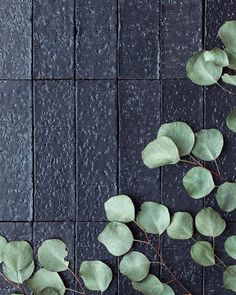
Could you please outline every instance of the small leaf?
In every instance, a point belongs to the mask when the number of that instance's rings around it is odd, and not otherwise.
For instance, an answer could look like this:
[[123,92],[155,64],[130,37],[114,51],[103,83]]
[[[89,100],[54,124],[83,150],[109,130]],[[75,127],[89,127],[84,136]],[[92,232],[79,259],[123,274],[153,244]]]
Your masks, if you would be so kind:
[[51,239],[43,242],[41,246],[39,247],[38,252],[38,258],[40,263],[42,267],[48,270],[53,272],[57,272],[64,271],[68,269],[69,262],[64,260],[65,257],[67,257],[68,253],[66,249],[66,246],[64,242],[58,239]]
[[210,207],[205,207],[207,208],[204,208],[196,215],[195,222],[197,230],[203,235],[212,237],[216,237],[222,234],[226,227],[226,223],[225,221],[217,211]]
[[213,250],[212,246],[209,242],[205,241],[198,241],[200,242],[196,242],[191,248],[191,249],[190,253],[193,260],[197,263],[203,266],[211,266],[215,264],[215,259]]
[[3,265],[3,272],[6,278],[12,282],[15,283],[21,284],[25,281],[29,279],[32,274],[33,274],[35,267],[34,261],[32,261],[32,263],[27,267],[26,268],[19,271],[11,270],[13,269],[9,268],[4,264]]
[[167,229],[167,233],[170,238],[175,239],[183,240],[185,239],[189,239],[192,237],[193,233],[193,219],[191,215],[187,212],[176,212],[173,216],[171,222],[171,223]]
[[226,74],[222,75],[222,81],[228,84],[230,84],[236,86],[236,75],[231,75],[224,73]]
[[235,292],[236,292],[236,265],[230,265],[232,266],[228,266],[226,270],[225,270],[223,274],[223,278],[224,288],[231,290]]
[[159,279],[155,276],[151,274],[149,274],[145,279],[139,282],[132,281],[132,287],[140,292],[145,295],[163,295],[163,286]]
[[40,291],[39,295],[59,295],[59,294],[54,288],[48,287],[46,288],[41,291]]
[[199,199],[204,197],[210,193],[214,188],[215,187],[213,179],[211,173],[206,169],[202,167],[195,167],[191,169],[190,169],[184,177],[183,180],[183,184],[188,194],[195,199]]
[[215,129],[203,129],[201,130],[195,134],[196,137],[195,144],[192,151],[193,155],[194,155],[200,159],[206,161],[212,161],[216,159],[220,154],[222,150],[224,142],[224,140],[222,134],[219,130]]
[[111,198],[107,201],[105,203],[105,208],[107,219],[110,221],[124,222],[125,223],[133,221],[135,218],[135,209],[132,201],[128,196],[124,195],[119,195]]
[[226,182],[219,186],[216,196],[217,202],[218,204],[221,209],[227,212],[230,212],[236,209],[236,183],[232,183]]
[[161,126],[158,133],[158,137],[163,136],[165,136],[169,138],[174,142],[178,149],[179,155],[182,156],[189,155],[193,147],[195,139],[195,136],[192,130],[189,125],[188,125],[184,122],[172,122],[170,123],[166,123],[162,125]]
[[5,247],[7,244],[8,243],[6,239],[4,239],[6,238],[0,235],[0,263],[2,263],[3,259],[2,254],[3,256],[3,250],[4,252]]
[[133,237],[132,233],[128,227],[124,224],[117,222],[110,222],[112,223],[108,223],[104,230],[100,234],[98,237],[99,242],[103,243],[107,249],[112,255],[117,256],[123,255],[128,252],[131,248],[133,244]]
[[226,48],[225,51],[227,55],[229,60],[229,65],[227,66],[231,69],[232,69],[236,70],[236,54],[235,54],[231,52],[230,51],[230,50]]
[[163,284],[163,291],[162,295],[175,295],[174,291],[173,290],[169,285],[165,284]]
[[225,67],[229,65],[229,60],[227,55],[224,50],[217,48],[215,48],[209,51],[205,51],[204,54],[204,58],[206,62],[212,62],[216,65],[220,67]]
[[236,38],[235,34],[236,28],[236,21],[227,21],[220,27],[218,35],[224,44],[226,48],[228,48],[231,52],[236,53]]
[[112,272],[110,268],[104,263],[100,261],[85,261],[81,264],[79,273],[81,277],[82,278],[86,288],[93,291],[100,291],[102,292],[106,290],[109,286],[112,280]]
[[228,237],[226,241],[225,242],[224,246],[225,250],[229,256],[230,256],[235,259],[236,259],[236,235],[231,235],[233,236]]
[[150,202],[145,202],[141,205],[141,209],[138,213],[137,216],[137,220],[136,220],[140,227],[147,231],[146,232],[154,234],[158,234],[160,235],[166,230],[169,225],[170,221],[170,217],[169,212],[167,207],[158,203],[148,201]]
[[226,121],[227,127],[232,131],[236,133],[236,109],[235,109],[227,116]]
[[155,140],[148,144],[142,152],[142,159],[145,165],[149,168],[156,168],[167,165],[171,164],[175,164],[180,161],[178,150],[174,142],[169,138],[165,136],[160,136]]
[[124,256],[120,263],[120,264],[119,268],[121,273],[128,277],[131,281],[135,281],[136,282],[141,281],[145,278],[147,277],[149,270],[150,266],[150,262],[147,257],[143,254],[139,252],[135,251],[132,251]]

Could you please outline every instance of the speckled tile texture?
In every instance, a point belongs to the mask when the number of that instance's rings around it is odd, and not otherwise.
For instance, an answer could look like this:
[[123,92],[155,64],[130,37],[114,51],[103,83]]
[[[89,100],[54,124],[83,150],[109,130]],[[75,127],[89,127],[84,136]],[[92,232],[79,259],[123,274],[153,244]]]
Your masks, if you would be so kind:
[[[148,169],[142,163],[141,152],[147,143],[156,137],[157,131],[161,123],[176,120],[187,121],[195,131],[204,128],[218,127],[224,134],[226,142],[221,159],[218,163],[224,177],[232,181],[236,178],[236,153],[235,136],[226,128],[224,118],[235,105],[235,98],[215,87],[200,88],[186,78],[185,63],[189,56],[205,47],[210,49],[216,45],[222,46],[216,32],[225,20],[236,19],[236,4],[234,0],[33,0],[0,0],[0,168],[0,233],[9,240],[26,239],[38,247],[45,238],[61,238],[67,243],[72,268],[77,272],[82,261],[86,259],[101,259],[111,267],[114,273],[114,280],[104,295],[138,295],[127,279],[118,272],[119,258],[113,257],[96,238],[106,224],[103,204],[111,196],[120,193],[130,195],[137,207],[144,201],[151,200],[165,203],[172,213],[177,210],[190,211],[194,216],[204,205],[210,205],[219,210],[214,200],[215,192],[205,201],[190,199],[184,190],[181,179],[190,166],[186,164],[173,165],[159,170]],[[172,241],[164,234],[161,238],[161,252],[168,266],[193,295],[234,295],[223,288],[221,280],[222,272],[220,268],[202,268],[193,263],[189,253],[192,241]],[[228,263],[234,263],[223,252],[223,244],[228,234],[235,234],[236,212],[224,215],[228,222],[227,230],[221,238],[216,239],[216,252]],[[154,264],[150,270],[165,282],[172,280],[165,269]],[[14,289],[0,279],[0,294],[13,293]],[[63,275],[67,288],[73,288],[77,284],[68,272]],[[146,246],[135,245],[135,249],[146,252],[151,261],[157,259],[152,251],[148,251]],[[183,295],[184,291],[173,281],[171,285],[177,295]],[[136,226],[132,225],[137,238],[143,238]]]

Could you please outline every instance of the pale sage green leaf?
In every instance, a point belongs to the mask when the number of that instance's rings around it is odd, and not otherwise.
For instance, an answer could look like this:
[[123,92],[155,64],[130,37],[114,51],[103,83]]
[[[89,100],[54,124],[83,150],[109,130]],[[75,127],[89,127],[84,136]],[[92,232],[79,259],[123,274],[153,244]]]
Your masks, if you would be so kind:
[[163,284],[163,291],[162,295],[175,295],[175,293],[171,287],[167,284]]
[[229,256],[230,256],[235,259],[236,259],[236,235],[231,235],[233,236],[228,237],[226,241],[225,242],[224,246],[225,250]]
[[9,268],[13,269],[11,270],[19,271],[24,269],[32,263],[33,259],[33,251],[31,246],[28,242],[24,241],[10,241],[5,247],[2,256],[4,264]]
[[223,280],[224,288],[231,290],[235,292],[236,292],[236,265],[230,265],[232,266],[228,266],[226,270],[224,271],[223,276]]
[[222,150],[224,143],[223,135],[222,134],[219,130],[215,129],[203,129],[201,130],[195,134],[196,140],[195,139],[195,144],[192,151],[193,155],[194,155],[200,159],[206,161],[212,161],[216,159],[220,154]]
[[5,248],[5,246],[6,246],[8,242],[7,242],[6,238],[0,235],[0,263],[2,263],[3,259],[2,254],[3,256],[3,252]]
[[161,204],[155,202],[147,201],[149,202],[144,202],[141,206],[141,210],[138,212],[136,220],[139,226],[147,232],[149,233],[156,234],[160,235],[166,230],[170,223],[170,216],[169,211],[167,207]]
[[229,65],[229,60],[227,55],[225,51],[219,48],[213,48],[213,49],[209,51],[205,51],[204,54],[204,58],[206,62],[212,62],[216,65],[220,67],[225,67]]
[[105,210],[107,218],[110,221],[114,221],[123,222],[125,223],[133,221],[135,218],[135,210],[134,205],[132,201],[128,196],[124,195],[119,195],[111,198],[107,201],[105,203]]
[[211,85],[217,83],[217,82],[221,76],[222,72],[222,67],[217,66],[214,62],[211,62],[205,61],[204,55],[204,51],[201,51],[201,52],[194,54],[188,61],[186,65],[186,69],[187,75],[192,82],[199,85]]
[[31,288],[34,294],[37,295],[46,288],[52,288],[56,290],[60,295],[64,295],[64,294],[66,290],[63,282],[58,273],[54,272],[51,272],[43,268],[36,272],[32,278],[27,281],[27,284],[29,288]]
[[49,287],[46,288],[41,291],[40,291],[39,295],[59,295],[59,294],[56,289]]
[[146,256],[140,252],[134,251],[132,251],[125,255],[121,261],[120,264],[119,268],[121,273],[128,277],[131,281],[135,281],[136,282],[141,281],[145,278],[146,278],[149,272],[150,264],[150,262]]
[[226,48],[225,51],[227,55],[229,60],[229,65],[227,66],[231,69],[232,69],[236,70],[236,52],[235,54],[231,52],[230,51],[230,50]]
[[175,239],[182,240],[191,238],[193,234],[193,219],[191,215],[187,212],[176,212],[173,216],[171,222],[171,223],[167,229],[167,233],[170,238]]
[[226,223],[219,213],[212,208],[210,207],[206,207],[201,210],[196,216],[195,220],[195,224],[198,231],[203,235],[212,237],[216,237],[222,234],[226,227]]
[[143,280],[138,282],[132,281],[132,287],[140,292],[145,295],[163,295],[163,285],[157,277],[151,274],[150,274]]
[[228,84],[230,84],[236,86],[236,75],[230,75],[226,73],[223,75],[222,76],[222,81]]
[[216,199],[219,206],[223,211],[230,212],[236,209],[236,183],[232,183],[226,182],[219,186],[218,190],[217,188]]
[[145,165],[149,168],[156,168],[167,165],[172,164],[176,164],[180,159],[178,150],[174,142],[169,138],[165,136],[160,136],[155,140],[149,143],[142,152],[142,159]]
[[205,241],[198,241],[192,246],[190,252],[191,256],[194,261],[202,266],[213,266],[215,263],[215,258],[212,245],[209,242]]
[[227,21],[221,26],[219,30],[218,35],[224,44],[226,48],[228,48],[231,52],[236,53],[236,21]]
[[33,260],[32,263],[24,269],[20,270],[21,271],[16,271],[8,267],[3,263],[2,269],[3,267],[3,272],[6,278],[12,282],[14,283],[21,284],[25,281],[29,279],[33,273],[35,268],[35,264]]
[[232,131],[236,133],[236,109],[235,109],[227,116],[226,120],[226,124],[228,128]]
[[62,241],[58,239],[51,239],[43,242],[41,246],[39,247],[38,252],[38,258],[40,263],[42,267],[50,271],[55,272],[59,272],[64,271],[68,269],[69,261],[65,261],[64,257],[67,257],[68,253],[66,249],[66,244]]
[[169,138],[174,142],[177,147],[180,156],[184,156],[190,154],[194,144],[195,138],[194,132],[192,130],[189,125],[184,122],[180,122],[178,121],[176,122],[166,123],[162,125],[161,126],[158,132],[158,137],[163,136],[165,136]]
[[100,233],[98,237],[98,241],[102,243],[112,255],[116,256],[120,256],[123,255],[128,252],[131,248],[133,244],[133,240],[134,240],[132,233],[129,228],[125,224],[118,222],[111,222],[106,225],[106,226],[104,230]]
[[81,277],[82,278],[86,288],[93,291],[100,291],[102,292],[106,290],[109,286],[112,280],[112,272],[110,268],[104,263],[100,261],[83,261],[80,267],[79,273]]
[[212,175],[211,174],[208,170],[202,167],[195,167],[191,169],[190,169],[184,177],[183,180],[183,184],[187,192],[191,197],[195,199],[199,199],[204,197],[210,193],[214,188],[215,187]]

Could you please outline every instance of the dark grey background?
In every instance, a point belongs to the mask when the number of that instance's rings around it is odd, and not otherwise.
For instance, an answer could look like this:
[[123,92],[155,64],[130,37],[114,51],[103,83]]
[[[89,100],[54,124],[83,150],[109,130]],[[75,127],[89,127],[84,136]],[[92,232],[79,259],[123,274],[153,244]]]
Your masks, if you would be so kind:
[[[27,239],[37,245],[46,238],[58,237],[66,241],[77,270],[83,259],[101,259],[111,265],[115,274],[115,279],[106,294],[138,294],[130,286],[127,280],[117,274],[117,259],[113,258],[95,238],[105,225],[103,205],[109,196],[121,193],[129,194],[137,205],[146,200],[163,201],[172,211],[185,210],[195,213],[203,206],[203,201],[195,201],[187,196],[180,181],[188,166],[179,165],[157,170],[149,170],[142,163],[140,153],[146,144],[155,137],[160,123],[173,120],[185,120],[196,130],[205,127],[218,127],[226,135],[226,144],[220,164],[223,174],[234,180],[236,173],[236,137],[226,129],[224,119],[235,104],[235,98],[214,86],[204,89],[193,84],[186,78],[184,65],[191,54],[205,47],[211,48],[220,43],[216,36],[220,25],[227,20],[235,18],[236,1],[232,0],[162,0],[0,0],[0,107],[0,161],[1,165],[0,182],[0,233],[11,239]],[[203,269],[192,262],[189,253],[190,241],[172,241],[164,234],[162,240],[163,257],[180,280],[191,290],[193,295],[228,294],[232,293],[222,288],[222,270],[216,267]],[[236,219],[236,212],[225,216],[230,223],[224,237],[216,240],[217,252],[221,257],[225,236],[236,231],[233,223]],[[161,268],[160,275],[163,281],[169,281],[170,277]],[[176,284],[171,284],[177,294],[185,294]],[[0,280],[1,294],[5,294],[7,285]],[[222,253],[227,263],[229,257]],[[159,273],[158,268],[153,268],[154,273]]]

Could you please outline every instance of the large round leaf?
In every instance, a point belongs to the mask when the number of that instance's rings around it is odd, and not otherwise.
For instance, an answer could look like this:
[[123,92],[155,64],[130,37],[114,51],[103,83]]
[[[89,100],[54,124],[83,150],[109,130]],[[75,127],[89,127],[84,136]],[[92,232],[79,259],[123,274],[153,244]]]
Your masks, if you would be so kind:
[[231,131],[236,132],[236,109],[234,109],[227,117],[226,122],[227,126]]
[[225,242],[224,246],[225,250],[229,256],[230,256],[235,259],[236,259],[236,235],[231,235],[233,236],[228,237],[226,241]]
[[163,291],[162,295],[175,295],[175,294],[172,288],[167,284],[163,284]]
[[190,253],[193,260],[197,263],[203,266],[211,266],[215,264],[215,258],[212,246],[209,242],[205,241],[198,241],[200,242],[196,242],[191,248],[191,249]]
[[228,266],[226,270],[224,271],[223,276],[223,280],[224,288],[229,289],[235,292],[236,292],[236,265],[230,265],[232,266]]
[[228,212],[232,211],[236,209],[236,183],[232,183],[226,182],[221,185],[218,188],[216,196],[217,202],[220,208],[225,211]]
[[124,224],[117,222],[113,222],[109,223],[98,237],[99,242],[100,242],[105,245],[107,249],[112,255],[117,256],[123,255],[128,252],[131,248],[133,244],[133,237],[132,233],[128,227]]
[[136,281],[134,282],[142,281],[148,274],[150,266],[150,262],[147,257],[143,254],[139,252],[135,251],[132,251],[125,255],[121,261],[120,264],[119,268],[121,273],[128,277],[131,281]]
[[193,55],[188,61],[186,65],[186,69],[187,75],[192,82],[199,85],[210,85],[214,84],[218,81],[221,76],[222,72],[222,67],[218,67],[214,62],[211,62],[205,61],[204,55],[204,51],[203,51]]
[[123,222],[125,223],[133,221],[135,218],[135,209],[132,201],[128,196],[124,195],[119,195],[111,198],[107,201],[105,203],[105,210],[107,218],[110,221],[114,221]]
[[221,49],[217,48],[213,48],[213,49],[209,51],[205,51],[204,54],[204,58],[206,62],[212,62],[216,65],[220,67],[225,67],[229,65],[229,60],[227,55],[225,51]]
[[166,230],[169,225],[170,221],[170,217],[169,212],[167,207],[158,203],[148,201],[150,202],[144,202],[141,206],[141,210],[138,212],[136,220],[140,227],[147,231],[146,232],[154,234],[158,234],[160,235]]
[[83,261],[80,267],[79,273],[81,277],[82,278],[86,288],[93,291],[100,291],[102,292],[106,290],[109,286],[112,280],[112,272],[110,268],[104,263],[100,261]]
[[163,136],[165,136],[169,138],[174,142],[178,149],[179,154],[180,156],[184,156],[190,154],[194,144],[195,138],[194,134],[192,130],[189,125],[188,125],[184,122],[173,122],[169,123],[166,123],[162,125],[161,126],[158,133],[158,137]]
[[29,279],[32,274],[33,274],[35,267],[34,261],[32,261],[32,263],[24,269],[20,270],[21,271],[16,271],[10,268],[8,268],[4,263],[3,266],[3,272],[6,278],[12,282],[19,284],[21,284],[25,281]]
[[191,169],[190,169],[184,177],[183,180],[183,184],[188,194],[192,197],[196,199],[199,199],[209,194],[214,188],[215,187],[212,175],[211,174],[208,170],[202,167],[195,167]]
[[221,27],[218,34],[220,38],[224,44],[226,48],[228,48],[231,52],[236,53],[236,21],[226,21]]
[[225,229],[226,225],[226,224],[225,220],[221,217],[221,215],[212,208],[208,207],[203,209],[196,215],[195,222],[197,230],[203,235],[212,237],[216,237],[222,234]]
[[38,294],[41,295],[59,295],[59,293],[53,288],[49,287],[44,289]]
[[236,75],[231,75],[224,73],[226,74],[222,75],[222,81],[228,84],[230,84],[236,86]]
[[163,295],[163,285],[157,277],[151,274],[149,274],[145,279],[139,282],[132,281],[132,287],[140,292],[145,295]]
[[9,268],[13,269],[11,270],[19,271],[24,269],[32,263],[33,259],[33,252],[32,248],[28,242],[24,241],[12,241],[7,244],[4,249],[2,256],[4,264]]
[[51,239],[43,242],[41,246],[39,247],[38,252],[38,258],[40,263],[42,267],[50,271],[55,272],[66,271],[64,270],[68,269],[69,262],[64,260],[64,258],[68,255],[68,251],[66,250],[66,246],[64,242],[58,239]]
[[142,158],[145,165],[150,168],[156,168],[167,165],[171,164],[175,164],[180,161],[178,150],[174,142],[169,138],[165,136],[160,136],[155,140],[148,144],[142,152]]
[[6,239],[4,239],[6,238],[0,235],[0,263],[2,263],[3,259],[2,254],[3,256],[3,250],[4,252],[5,247],[7,244],[8,243]]
[[229,65],[227,66],[231,69],[232,69],[236,70],[236,53],[234,53],[230,52],[230,50],[226,48],[225,51],[227,55],[229,60]]
[[171,222],[171,223],[167,229],[167,233],[170,238],[175,239],[183,240],[185,239],[189,239],[192,237],[193,233],[193,219],[191,215],[187,212],[176,212],[173,216]]
[[64,295],[65,291],[65,287],[63,282],[59,275],[55,272],[51,272],[47,270],[42,268],[36,272],[32,278],[27,281],[27,285],[31,288],[35,295],[37,295],[43,290],[46,288],[52,288],[56,290],[60,295]]
[[219,130],[215,129],[203,129],[201,130],[195,134],[196,140],[195,139],[195,144],[192,151],[193,154],[200,159],[206,161],[210,161],[214,160],[219,156],[221,152],[223,147],[224,141],[222,134]]

